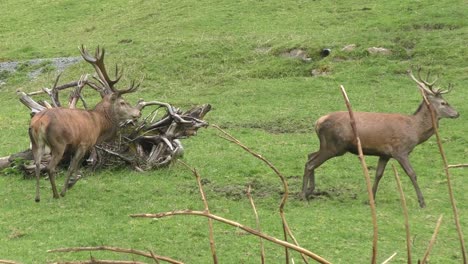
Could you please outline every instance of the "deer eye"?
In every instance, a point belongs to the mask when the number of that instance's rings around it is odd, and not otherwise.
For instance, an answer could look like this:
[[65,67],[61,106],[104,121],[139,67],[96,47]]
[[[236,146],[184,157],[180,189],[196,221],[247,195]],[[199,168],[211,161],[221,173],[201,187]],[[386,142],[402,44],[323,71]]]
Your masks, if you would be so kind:
[[441,105],[446,106],[449,104],[446,102],[441,102]]

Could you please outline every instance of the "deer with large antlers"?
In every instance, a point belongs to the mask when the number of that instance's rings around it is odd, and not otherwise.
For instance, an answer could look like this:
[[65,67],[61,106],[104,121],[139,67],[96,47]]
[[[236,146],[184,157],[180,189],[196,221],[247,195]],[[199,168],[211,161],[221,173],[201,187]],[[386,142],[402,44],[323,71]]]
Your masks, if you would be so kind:
[[[451,87],[447,90],[442,90],[434,87],[436,80],[430,83],[422,79],[420,74],[421,68],[418,72],[419,80],[409,71],[409,75],[423,91],[429,103],[430,109],[423,99],[413,116],[409,115],[386,113],[354,112],[356,124],[364,155],[379,156],[375,178],[372,190],[375,199],[378,185],[383,175],[386,165],[391,157],[396,159],[409,177],[415,189],[420,207],[425,207],[425,202],[417,182],[416,174],[409,161],[409,155],[416,146],[424,142],[434,134],[431,112],[431,107],[434,111],[437,122],[442,118],[457,118],[460,114],[442,98],[442,94],[449,92]],[[350,117],[348,112],[334,112],[318,118],[314,126],[320,142],[319,150],[308,155],[308,160],[305,165],[302,192],[303,197],[307,199],[314,194],[315,184],[314,170],[331,158],[343,155],[348,152],[355,154],[358,152],[356,139],[350,124]]]
[[60,195],[65,196],[71,176],[75,174],[84,155],[95,145],[114,137],[121,123],[130,120],[137,120],[141,114],[139,109],[131,106],[120,96],[124,94],[133,92],[139,87],[133,82],[129,88],[121,90],[114,88],[121,75],[116,67],[116,78],[111,81],[104,65],[104,49],[97,48],[95,56],[90,55],[82,45],[80,49],[82,57],[95,68],[100,85],[93,85],[93,88],[99,88],[103,99],[92,110],[72,109],[58,107],[46,109],[34,115],[31,121],[29,131],[35,163],[36,185],[36,202],[40,202],[40,165],[43,154],[50,151],[51,159],[47,166],[49,178],[52,188],[54,198],[59,198],[55,182],[55,175],[56,167],[66,151],[73,154],[63,187]]

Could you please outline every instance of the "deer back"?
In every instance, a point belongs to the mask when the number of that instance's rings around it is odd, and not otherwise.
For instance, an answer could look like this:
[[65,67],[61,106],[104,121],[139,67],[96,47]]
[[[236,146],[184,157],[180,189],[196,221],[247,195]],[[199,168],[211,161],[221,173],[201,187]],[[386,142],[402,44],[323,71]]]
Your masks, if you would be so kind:
[[[362,145],[363,150],[366,155],[391,156],[397,152],[405,151],[410,152],[419,142],[419,132],[415,126],[413,116],[399,114],[385,113],[355,112],[354,114],[359,137]],[[333,148],[333,151],[357,153],[357,142],[350,123],[349,112],[333,112],[318,119],[316,123],[316,131],[320,139],[321,148],[326,149]]]

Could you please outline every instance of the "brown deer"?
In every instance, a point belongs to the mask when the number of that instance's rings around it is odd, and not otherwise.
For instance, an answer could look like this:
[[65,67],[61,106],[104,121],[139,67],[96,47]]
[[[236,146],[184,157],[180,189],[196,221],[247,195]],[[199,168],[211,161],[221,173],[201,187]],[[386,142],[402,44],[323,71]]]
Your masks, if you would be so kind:
[[[386,165],[391,157],[396,159],[410,178],[417,194],[420,207],[425,207],[424,199],[417,182],[417,178],[408,158],[414,148],[428,139],[434,134],[431,111],[423,99],[413,116],[393,113],[354,112],[356,124],[364,155],[379,156],[375,178],[372,190],[375,199],[379,182],[383,175]],[[314,194],[315,184],[314,170],[331,158],[343,155],[348,152],[358,154],[356,139],[351,127],[349,112],[334,112],[319,118],[315,124],[315,129],[320,141],[319,151],[309,154],[305,167],[303,180],[302,195],[307,199]],[[430,83],[422,79],[420,74],[421,68],[418,72],[419,80],[415,78],[411,71],[408,72],[410,76],[424,92],[431,106],[434,110],[437,122],[442,118],[457,118],[460,114],[442,98],[442,94],[449,92],[451,87],[447,90],[443,90],[433,87],[437,79]]]
[[64,155],[65,151],[73,153],[63,188],[60,196],[65,196],[71,176],[76,172],[83,157],[93,146],[111,138],[115,136],[121,122],[129,120],[136,120],[141,114],[137,108],[132,107],[121,98],[123,94],[134,92],[139,87],[133,83],[128,89],[118,90],[113,87],[121,77],[116,69],[116,80],[110,79],[104,66],[104,49],[97,48],[95,57],[91,56],[82,46],[80,50],[84,60],[92,64],[98,75],[97,79],[101,84],[101,91],[102,99],[93,110],[71,109],[57,107],[46,109],[34,115],[31,121],[29,131],[35,163],[36,185],[36,202],[40,202],[40,165],[43,154],[50,151],[51,159],[47,166],[48,173],[54,198],[59,198],[55,182],[55,175],[56,167]]

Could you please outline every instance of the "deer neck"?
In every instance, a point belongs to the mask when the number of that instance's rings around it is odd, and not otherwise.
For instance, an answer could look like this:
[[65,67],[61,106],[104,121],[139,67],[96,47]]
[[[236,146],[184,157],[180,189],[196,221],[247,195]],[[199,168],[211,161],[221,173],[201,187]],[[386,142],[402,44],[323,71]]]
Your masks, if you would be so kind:
[[97,142],[100,143],[104,141],[108,140],[115,136],[118,126],[118,120],[115,120],[114,115],[111,104],[108,102],[103,101],[96,105],[96,107],[89,112],[92,114],[96,124],[96,127],[99,128],[99,136]]
[[[419,138],[419,143],[421,143],[425,141],[431,137],[434,133],[434,129],[432,119],[431,111],[427,105],[426,104],[424,100],[423,100],[414,114],[413,115],[414,120],[415,118],[415,123],[417,127]],[[436,124],[438,127],[438,119],[436,116]]]

